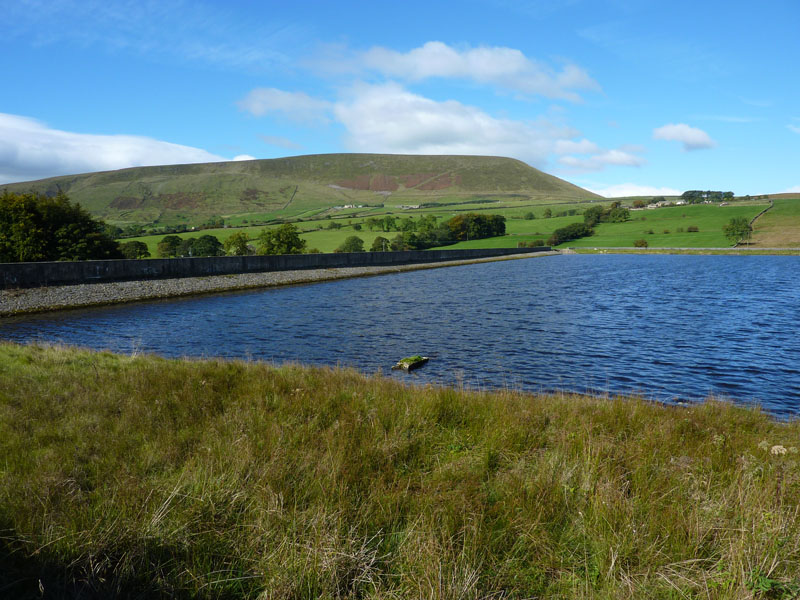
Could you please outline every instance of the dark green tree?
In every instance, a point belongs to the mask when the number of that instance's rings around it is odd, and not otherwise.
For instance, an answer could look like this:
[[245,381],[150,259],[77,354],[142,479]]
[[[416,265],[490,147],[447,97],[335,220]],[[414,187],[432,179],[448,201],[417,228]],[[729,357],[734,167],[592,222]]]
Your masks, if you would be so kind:
[[391,215],[386,215],[382,221],[382,231],[387,232],[393,230],[397,230],[396,222],[396,218]]
[[250,250],[248,246],[248,237],[246,233],[242,232],[236,232],[226,239],[223,245],[226,254],[233,255],[244,256],[250,254]]
[[157,244],[157,250],[159,257],[166,258],[174,257],[178,256],[178,250],[183,240],[178,235],[167,235]]
[[374,240],[370,248],[370,252],[375,252],[386,251],[390,250],[390,244],[389,240],[381,236],[377,236]]
[[307,242],[299,237],[299,230],[292,224],[288,223],[280,226],[274,229],[264,229],[257,238],[258,244],[257,252],[260,254],[302,254]]
[[729,223],[723,226],[723,233],[729,240],[735,244],[740,242],[749,240],[752,234],[752,228],[747,218],[743,217],[735,217],[730,220]]
[[55,261],[106,259],[123,257],[117,242],[105,233],[105,224],[95,219],[78,204],[72,204],[63,192],[51,198],[32,193],[18,194],[4,192],[0,199],[0,262]]
[[216,236],[206,234],[196,238],[192,247],[192,255],[197,257],[204,256],[222,256],[225,252],[222,244]]
[[362,239],[357,236],[349,236],[333,251],[337,253],[358,252],[364,252],[364,243]]
[[593,234],[593,229],[585,223],[574,223],[562,228],[556,229],[546,243],[550,246],[554,246],[576,239],[589,236]]
[[412,232],[416,230],[417,226],[415,222],[412,218],[405,218],[400,221],[399,227],[400,231],[407,232]]
[[137,259],[148,258],[151,256],[146,243],[139,241],[130,241],[119,244],[120,251],[126,259]]
[[467,214],[458,215],[447,221],[447,225],[450,230],[451,238],[455,240],[472,240],[505,235],[505,218],[501,215],[486,215],[474,213],[465,213]]

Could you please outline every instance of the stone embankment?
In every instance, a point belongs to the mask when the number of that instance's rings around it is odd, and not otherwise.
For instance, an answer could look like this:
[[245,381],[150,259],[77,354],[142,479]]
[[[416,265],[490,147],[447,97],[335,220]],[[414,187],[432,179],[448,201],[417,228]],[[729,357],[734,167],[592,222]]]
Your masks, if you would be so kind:
[[316,269],[192,277],[115,282],[0,290],[0,316],[4,316],[110,304],[257,288],[318,282],[346,278],[359,277],[493,261],[555,255],[559,252],[541,252],[533,254],[517,254],[499,257],[417,264]]

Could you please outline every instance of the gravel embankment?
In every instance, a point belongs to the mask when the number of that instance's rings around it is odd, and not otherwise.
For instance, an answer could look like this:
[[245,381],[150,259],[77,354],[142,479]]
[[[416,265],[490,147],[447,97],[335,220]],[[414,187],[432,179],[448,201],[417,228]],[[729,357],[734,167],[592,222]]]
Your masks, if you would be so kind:
[[559,252],[541,252],[543,253],[513,255],[501,257],[396,266],[339,268],[223,275],[203,277],[148,280],[4,290],[0,290],[0,317],[21,314],[100,305],[254,288],[278,286],[384,274],[493,261],[536,257],[553,255]]

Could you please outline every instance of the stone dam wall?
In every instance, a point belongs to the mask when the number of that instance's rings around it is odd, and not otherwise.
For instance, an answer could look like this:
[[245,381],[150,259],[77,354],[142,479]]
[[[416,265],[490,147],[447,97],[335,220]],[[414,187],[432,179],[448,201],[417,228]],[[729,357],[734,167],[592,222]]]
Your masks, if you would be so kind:
[[328,254],[206,257],[161,259],[58,262],[0,263],[0,289],[23,288],[123,281],[193,277],[277,271],[416,264],[485,258],[550,251],[550,247],[530,248],[467,249],[389,252],[334,253]]

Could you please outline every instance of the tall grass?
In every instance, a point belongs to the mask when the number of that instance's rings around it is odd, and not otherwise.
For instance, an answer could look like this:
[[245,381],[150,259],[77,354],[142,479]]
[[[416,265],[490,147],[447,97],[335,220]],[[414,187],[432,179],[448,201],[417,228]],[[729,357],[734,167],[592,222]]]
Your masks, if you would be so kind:
[[511,391],[484,393],[433,387],[415,387],[346,370],[219,361],[171,361],[149,356],[131,357],[71,349],[0,344],[0,597],[399,598],[707,598],[792,597],[800,578],[798,423],[778,423],[761,412],[714,401],[691,407],[667,407],[635,399],[529,395]]

